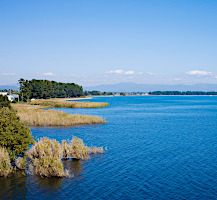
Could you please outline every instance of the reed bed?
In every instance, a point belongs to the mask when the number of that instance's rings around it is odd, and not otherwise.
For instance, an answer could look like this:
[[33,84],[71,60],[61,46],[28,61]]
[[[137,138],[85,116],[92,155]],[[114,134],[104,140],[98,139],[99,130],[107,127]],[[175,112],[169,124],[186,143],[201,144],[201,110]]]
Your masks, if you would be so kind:
[[18,115],[23,123],[28,126],[32,126],[36,127],[41,126],[70,126],[83,125],[94,124],[105,123],[106,121],[101,117],[85,115],[73,114],[69,114],[62,111],[56,111],[52,109],[47,110],[39,109],[40,107],[36,106],[36,107],[31,105],[21,104],[14,104],[14,108],[18,111]]
[[[33,174],[39,175],[42,177],[50,177],[54,176],[59,177],[70,177],[71,172],[65,169],[63,164],[62,159],[73,159],[80,160],[89,159],[89,154],[93,153],[98,154],[104,153],[103,147],[98,147],[90,148],[84,144],[82,139],[75,137],[73,137],[71,141],[62,140],[62,144],[54,139],[50,139],[46,137],[42,137],[26,153],[27,157],[27,165],[28,173]],[[94,152],[91,151],[94,149]]]
[[35,100],[31,102],[31,105],[38,105],[50,107],[59,107],[76,108],[99,108],[109,106],[109,104],[108,103],[96,102],[86,102],[72,101],[56,100],[50,99],[52,100]]

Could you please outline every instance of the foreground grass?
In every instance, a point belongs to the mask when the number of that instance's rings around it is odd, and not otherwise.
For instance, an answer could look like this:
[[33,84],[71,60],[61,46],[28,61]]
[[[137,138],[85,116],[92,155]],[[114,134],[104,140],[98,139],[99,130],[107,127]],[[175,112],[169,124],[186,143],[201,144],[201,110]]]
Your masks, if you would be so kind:
[[105,123],[106,121],[101,117],[91,116],[87,115],[69,114],[62,111],[56,111],[51,109],[47,110],[43,110],[40,108],[45,108],[45,107],[26,104],[13,104],[13,108],[17,110],[18,111],[18,115],[23,123],[28,126],[36,126],[34,127],[41,126],[72,126],[81,125],[94,124]]
[[86,102],[70,101],[59,100],[53,99],[49,99],[51,100],[33,100],[35,101],[31,102],[31,105],[37,105],[53,107],[59,107],[76,108],[97,108],[109,106],[109,104],[108,103],[94,102]]

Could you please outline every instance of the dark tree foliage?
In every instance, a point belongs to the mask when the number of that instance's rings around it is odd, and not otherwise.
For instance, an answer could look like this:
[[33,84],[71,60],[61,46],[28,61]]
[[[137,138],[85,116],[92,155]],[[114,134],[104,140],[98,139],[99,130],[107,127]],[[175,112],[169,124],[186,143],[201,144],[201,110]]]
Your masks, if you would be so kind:
[[115,95],[115,93],[111,92],[103,92],[102,95]]
[[25,80],[21,78],[19,81],[20,85],[21,99],[25,100],[26,101],[33,98],[40,99],[61,98],[74,97],[79,97],[83,95],[83,87],[73,83],[62,83],[53,81],[43,80],[38,80],[34,79],[30,80]]
[[86,96],[91,95],[92,96],[96,96],[101,95],[103,94],[99,91],[85,91],[84,94]]
[[120,95],[122,96],[126,96],[126,93],[125,92],[121,92]]
[[179,91],[155,91],[153,92],[149,92],[149,95],[217,95],[217,92],[211,91],[212,92],[197,91],[187,91],[183,92]]
[[15,111],[6,107],[0,109],[0,146],[2,146],[6,148],[9,153],[11,160],[13,160],[18,156],[23,156],[25,151],[26,150],[27,150],[29,145],[34,143],[33,137],[31,136],[30,129],[20,122],[20,120]]
[[9,101],[7,96],[0,95],[0,109],[4,107],[6,107],[11,108],[10,103],[10,101]]
[[84,94],[86,96],[91,95],[92,96],[105,95],[113,95],[116,93],[109,92],[105,92],[101,93],[100,91],[85,91]]

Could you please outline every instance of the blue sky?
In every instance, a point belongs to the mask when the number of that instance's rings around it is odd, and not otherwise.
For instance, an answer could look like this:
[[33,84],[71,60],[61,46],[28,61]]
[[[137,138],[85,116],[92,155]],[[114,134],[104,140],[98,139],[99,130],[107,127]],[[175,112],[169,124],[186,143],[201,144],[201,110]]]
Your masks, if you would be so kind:
[[17,83],[17,80],[21,77],[28,79],[36,78],[53,80],[65,82],[74,82],[84,86],[90,86],[102,84],[112,84],[120,82],[131,82],[149,84],[184,84],[207,83],[217,83],[217,0],[182,0],[178,1],[170,0],[76,0],[39,0],[35,1],[19,0],[0,0],[0,85]]

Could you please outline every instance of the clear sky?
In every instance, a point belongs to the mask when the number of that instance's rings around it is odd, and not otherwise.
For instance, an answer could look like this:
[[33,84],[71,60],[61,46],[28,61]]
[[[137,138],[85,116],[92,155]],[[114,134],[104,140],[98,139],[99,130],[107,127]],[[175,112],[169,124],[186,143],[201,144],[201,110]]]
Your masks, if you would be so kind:
[[92,0],[0,0],[0,85],[15,84],[20,77],[28,79],[36,78],[68,82],[74,82],[84,86],[90,86],[102,84],[112,84],[120,82],[130,82],[150,84],[184,84],[207,83],[217,83],[217,0]]

